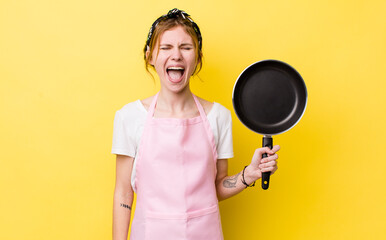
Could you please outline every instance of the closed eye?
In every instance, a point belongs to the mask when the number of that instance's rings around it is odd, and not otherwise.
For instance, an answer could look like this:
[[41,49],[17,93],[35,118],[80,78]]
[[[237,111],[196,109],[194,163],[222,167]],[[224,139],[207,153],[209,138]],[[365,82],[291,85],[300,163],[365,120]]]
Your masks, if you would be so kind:
[[161,44],[159,49],[163,50],[167,50],[172,48],[172,46],[168,44]]
[[182,48],[180,49],[189,50],[193,49],[193,45],[192,44],[188,44],[186,43],[184,45],[183,43],[180,47]]

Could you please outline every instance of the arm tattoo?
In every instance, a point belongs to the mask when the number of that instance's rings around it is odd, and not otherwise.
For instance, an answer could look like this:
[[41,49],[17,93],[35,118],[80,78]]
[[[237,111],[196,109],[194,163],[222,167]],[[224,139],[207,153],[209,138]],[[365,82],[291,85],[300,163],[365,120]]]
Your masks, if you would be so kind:
[[131,207],[129,205],[121,203],[120,206],[128,209],[131,210]]
[[235,188],[236,186],[237,181],[238,177],[241,174],[239,173],[223,181],[223,186],[226,188]]

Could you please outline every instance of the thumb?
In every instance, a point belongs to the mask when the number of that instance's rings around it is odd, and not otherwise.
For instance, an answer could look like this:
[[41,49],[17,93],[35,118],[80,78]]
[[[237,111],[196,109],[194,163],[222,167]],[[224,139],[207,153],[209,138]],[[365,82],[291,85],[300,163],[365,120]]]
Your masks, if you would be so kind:
[[270,148],[266,147],[262,148],[260,148],[256,149],[252,158],[251,165],[257,168],[261,162],[262,158],[262,155],[265,153],[269,154],[273,154],[272,150]]

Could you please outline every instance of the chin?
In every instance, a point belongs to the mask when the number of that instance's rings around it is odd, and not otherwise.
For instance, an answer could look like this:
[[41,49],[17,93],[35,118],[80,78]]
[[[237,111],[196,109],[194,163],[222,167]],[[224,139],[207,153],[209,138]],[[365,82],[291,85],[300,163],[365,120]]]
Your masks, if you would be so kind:
[[166,86],[165,86],[168,90],[169,91],[174,93],[177,94],[181,93],[189,89],[189,82],[184,81],[186,82],[183,84],[169,84]]

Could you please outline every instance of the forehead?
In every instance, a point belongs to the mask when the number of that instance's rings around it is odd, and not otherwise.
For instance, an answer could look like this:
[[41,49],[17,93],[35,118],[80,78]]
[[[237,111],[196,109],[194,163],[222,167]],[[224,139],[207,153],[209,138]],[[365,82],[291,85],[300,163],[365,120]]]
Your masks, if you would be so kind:
[[182,26],[177,26],[171,29],[164,31],[160,37],[160,44],[180,43],[189,43],[193,44],[193,42],[192,38],[185,30]]

